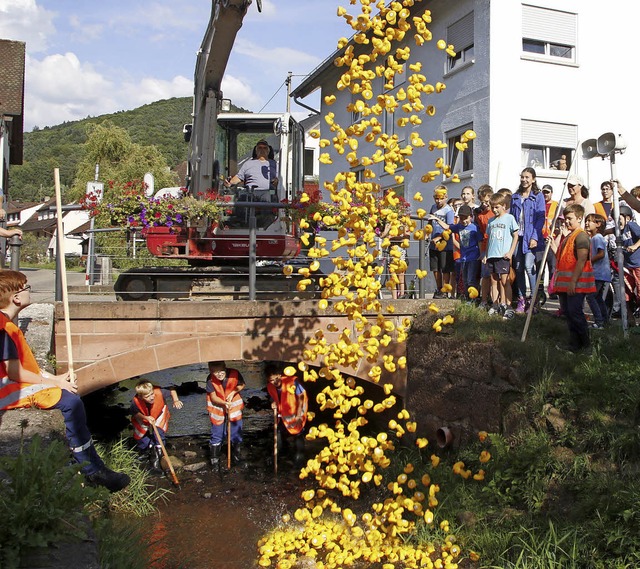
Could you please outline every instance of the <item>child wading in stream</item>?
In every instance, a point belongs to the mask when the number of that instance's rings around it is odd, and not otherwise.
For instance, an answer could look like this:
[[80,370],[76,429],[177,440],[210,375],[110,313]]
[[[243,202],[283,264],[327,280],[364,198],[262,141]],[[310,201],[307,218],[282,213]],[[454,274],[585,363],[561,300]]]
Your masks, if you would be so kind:
[[240,393],[245,387],[245,382],[241,374],[237,369],[227,368],[224,361],[212,361],[208,363],[209,373],[206,383],[207,401],[207,407],[211,423],[210,454],[211,465],[214,469],[218,468],[223,444],[227,437],[227,423],[229,423],[231,443],[231,454],[234,463],[238,464],[242,462],[241,450],[242,436],[242,411],[244,407],[244,403]]
[[268,364],[265,369],[265,376],[267,380],[267,391],[272,401],[272,409],[277,412],[278,425],[277,434],[277,445],[278,451],[289,451],[292,446],[295,451],[294,461],[298,464],[304,462],[304,441],[308,407],[308,397],[306,391],[295,375],[295,368],[289,366],[282,372],[280,367],[274,364]]
[[41,409],[57,409],[61,411],[65,422],[67,440],[73,457],[77,463],[83,464],[81,471],[90,484],[103,486],[114,492],[125,488],[130,482],[129,475],[108,469],[98,454],[87,426],[85,408],[82,400],[77,394],[77,383],[69,374],[53,375],[40,369],[20,329],[13,321],[23,309],[30,305],[30,286],[25,275],[17,271],[3,270],[0,275],[0,410],[33,407]]
[[[142,380],[135,386],[136,394],[133,398],[130,410],[137,450],[147,456],[154,470],[159,471],[162,453],[160,445],[165,443],[167,430],[169,425],[170,413],[166,401],[171,396],[174,408],[181,409],[183,405],[174,389],[162,389],[146,380]],[[156,440],[155,432],[152,425],[156,427],[160,440]]]

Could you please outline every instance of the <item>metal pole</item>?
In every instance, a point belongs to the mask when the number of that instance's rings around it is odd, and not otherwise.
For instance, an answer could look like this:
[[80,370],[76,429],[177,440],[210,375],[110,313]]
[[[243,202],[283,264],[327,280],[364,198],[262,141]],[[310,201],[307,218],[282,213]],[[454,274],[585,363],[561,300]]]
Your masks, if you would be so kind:
[[[425,265],[426,243],[424,239],[420,239],[418,243],[419,252],[418,255],[418,269],[423,271]],[[424,299],[426,295],[426,286],[425,279],[418,279],[418,296],[420,299]],[[424,231],[424,221],[425,220],[421,219],[421,230]]]
[[[616,262],[618,270],[618,295],[620,302],[620,310],[623,332],[623,337],[628,338],[628,322],[627,307],[624,283],[624,255],[622,243],[622,236],[619,225],[619,198],[617,188],[613,192],[613,205],[614,231],[616,246]],[[609,154],[611,173],[611,180],[617,180],[617,176],[615,164],[615,150]]]
[[257,254],[256,207],[250,207],[249,210],[249,300],[253,301],[256,300],[256,268]]
[[288,113],[290,113],[291,102],[290,104],[291,99],[290,96],[291,92],[292,72],[290,71],[289,70],[286,81],[287,89],[286,111]]
[[20,248],[22,244],[21,236],[15,235],[6,241],[9,245],[11,253],[10,269],[15,271],[19,271],[20,263]]
[[[94,231],[95,221],[94,217],[91,217],[90,222],[90,229],[87,260],[85,282],[86,285],[91,285],[95,284],[94,263],[95,265],[95,236]],[[94,181],[97,182],[99,177],[99,164],[96,164],[95,168]]]

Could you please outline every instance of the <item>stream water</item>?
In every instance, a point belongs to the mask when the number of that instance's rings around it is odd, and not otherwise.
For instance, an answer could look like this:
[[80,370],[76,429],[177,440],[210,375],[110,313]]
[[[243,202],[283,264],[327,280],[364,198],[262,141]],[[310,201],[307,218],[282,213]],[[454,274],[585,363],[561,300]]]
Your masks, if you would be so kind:
[[[244,465],[213,472],[208,463],[208,440],[210,428],[204,389],[207,373],[206,364],[190,365],[145,375],[145,379],[163,387],[175,386],[184,405],[181,410],[171,409],[171,419],[167,442],[167,451],[187,464],[207,463],[204,467],[195,471],[178,469],[180,488],[173,488],[168,478],[160,476],[155,479],[159,486],[173,489],[166,503],[159,503],[159,513],[144,520],[152,555],[150,569],[190,568],[195,569],[247,569],[255,566],[258,539],[276,525],[282,513],[299,508],[302,483],[298,477],[299,470],[287,456],[281,456],[278,461],[278,475],[273,474],[273,417],[262,377],[262,364],[250,362],[226,362],[230,366],[241,370],[247,385],[243,393],[246,406],[243,417]],[[93,394],[85,398],[91,430],[99,440],[107,440],[130,434],[128,409],[139,377],[121,383],[117,388]]]

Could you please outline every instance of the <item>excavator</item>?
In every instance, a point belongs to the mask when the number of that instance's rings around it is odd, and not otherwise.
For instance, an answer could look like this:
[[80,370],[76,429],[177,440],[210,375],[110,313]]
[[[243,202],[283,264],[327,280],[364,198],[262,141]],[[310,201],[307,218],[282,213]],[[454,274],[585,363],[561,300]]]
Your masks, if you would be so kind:
[[[281,263],[298,255],[301,247],[295,228],[281,202],[289,202],[303,187],[304,129],[289,113],[247,113],[230,112],[230,101],[223,98],[221,83],[234,42],[252,0],[212,0],[211,16],[197,58],[194,81],[193,122],[182,129],[189,146],[186,192],[193,197],[214,196],[224,213],[222,219],[197,226],[151,227],[143,233],[149,253],[161,259],[186,261],[188,266],[136,268],[122,273],[114,285],[116,297],[120,300],[179,299],[207,296],[241,298],[254,282],[261,298],[282,298],[296,293],[296,277],[284,277]],[[228,187],[228,183],[258,140],[266,140],[277,165],[277,186],[271,188],[270,196],[257,198],[253,188],[244,186]],[[257,8],[261,11],[261,0],[257,1]]]

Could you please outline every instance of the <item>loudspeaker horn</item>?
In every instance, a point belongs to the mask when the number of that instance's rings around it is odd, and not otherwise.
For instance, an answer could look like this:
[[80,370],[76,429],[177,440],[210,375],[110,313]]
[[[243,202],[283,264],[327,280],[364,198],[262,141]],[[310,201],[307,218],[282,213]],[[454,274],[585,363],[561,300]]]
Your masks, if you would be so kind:
[[621,135],[617,135],[613,133],[605,133],[598,138],[597,143],[597,152],[604,156],[611,154],[613,152],[618,152],[622,153],[626,149],[626,145]]
[[589,139],[584,141],[581,146],[582,149],[583,159],[588,160],[598,155],[597,145],[597,141],[594,137],[594,139]]

